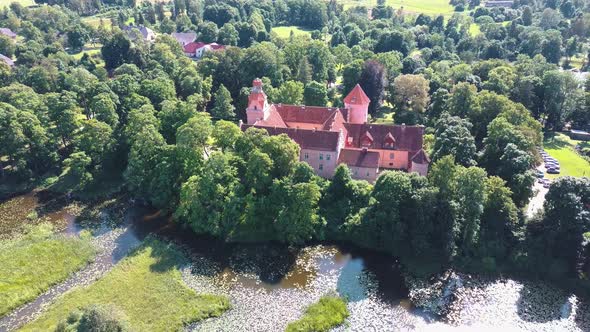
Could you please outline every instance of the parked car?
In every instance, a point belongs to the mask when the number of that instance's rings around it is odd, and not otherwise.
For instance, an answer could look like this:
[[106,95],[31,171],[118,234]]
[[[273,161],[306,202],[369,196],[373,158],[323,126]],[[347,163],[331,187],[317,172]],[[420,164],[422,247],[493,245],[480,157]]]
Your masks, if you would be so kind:
[[547,173],[552,174],[560,174],[560,170],[555,168],[548,168],[547,171]]
[[544,183],[543,186],[545,188],[549,188],[550,187],[550,183],[546,182],[548,183]]

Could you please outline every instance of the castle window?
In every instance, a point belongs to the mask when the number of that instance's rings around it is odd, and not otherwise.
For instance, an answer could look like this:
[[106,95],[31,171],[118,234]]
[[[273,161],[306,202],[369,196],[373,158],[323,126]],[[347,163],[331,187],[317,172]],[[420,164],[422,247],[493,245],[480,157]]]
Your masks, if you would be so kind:
[[368,171],[367,170],[366,176],[369,177],[370,176],[370,172]]
[[394,153],[390,153],[389,159],[394,159]]
[[352,144],[353,142],[353,137],[347,137],[347,142],[348,144]]
[[319,164],[319,170],[322,171],[323,169],[323,164]]
[[326,155],[326,160],[330,161],[329,160],[331,159],[331,155],[329,154]]
[[309,154],[307,153],[304,154],[304,159],[308,159],[309,158]]
[[323,160],[323,155],[321,152],[319,155],[319,160]]

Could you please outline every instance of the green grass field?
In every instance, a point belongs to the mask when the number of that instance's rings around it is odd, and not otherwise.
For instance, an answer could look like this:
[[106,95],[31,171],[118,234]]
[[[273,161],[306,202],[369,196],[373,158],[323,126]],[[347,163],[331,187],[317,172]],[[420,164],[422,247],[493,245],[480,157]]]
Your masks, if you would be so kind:
[[17,2],[24,6],[30,6],[35,4],[34,0],[0,0],[0,8],[6,7],[10,5],[11,3],[16,2]]
[[34,299],[53,285],[65,280],[69,275],[83,267],[94,257],[95,251],[87,237],[83,239],[58,235],[54,234],[50,225],[42,224],[30,228],[25,234],[12,239],[0,240],[0,317],[19,306]]
[[109,17],[88,16],[90,17],[86,17],[82,18],[82,21],[87,24],[97,29],[100,25],[101,19],[105,28],[109,28],[113,25]]
[[297,26],[282,26],[278,27],[273,27],[271,32],[275,32],[281,38],[289,38],[291,32],[292,30],[295,36],[304,35],[310,36],[310,34],[311,30],[304,29]]
[[222,314],[230,305],[227,298],[214,295],[199,295],[183,283],[179,267],[185,263],[186,259],[178,249],[168,243],[153,239],[147,239],[142,246],[124,259],[105,276],[89,286],[76,289],[63,295],[39,318],[24,327],[22,331],[53,331],[59,322],[67,317],[70,312],[94,304],[113,305],[123,311],[135,331],[177,331],[182,329],[186,324]]
[[349,315],[349,312],[346,306],[346,302],[341,298],[337,296],[323,296],[318,302],[311,305],[306,309],[304,315],[298,320],[290,323],[287,327],[286,332],[319,332],[328,331],[337,326],[342,324]]
[[[403,7],[407,13],[422,13],[432,15],[436,15],[440,14],[445,15],[451,15],[454,11],[454,9],[447,0],[387,0],[386,4],[395,8],[396,9]],[[345,9],[354,6],[364,6],[373,7],[377,5],[377,0],[340,0],[339,2],[344,4]]]
[[102,44],[98,43],[96,44],[86,44],[83,49],[83,50],[78,53],[74,54],[72,54],[75,59],[80,60],[85,52],[86,53],[91,57],[94,58],[100,55],[101,54],[101,50]]
[[577,153],[574,149],[575,145],[579,143],[580,141],[573,140],[564,134],[560,133],[556,133],[554,136],[546,138],[544,141],[544,148],[547,153],[559,161],[561,174],[547,174],[547,178],[554,178],[562,176],[575,176],[579,177],[584,176],[590,176],[590,164]]

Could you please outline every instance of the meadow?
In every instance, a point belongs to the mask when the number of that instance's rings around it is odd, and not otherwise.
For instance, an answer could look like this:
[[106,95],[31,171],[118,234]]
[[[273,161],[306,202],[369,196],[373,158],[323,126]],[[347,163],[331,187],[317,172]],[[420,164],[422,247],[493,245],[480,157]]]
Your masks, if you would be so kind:
[[281,38],[289,38],[292,31],[295,36],[304,35],[310,36],[311,32],[311,30],[307,30],[307,29],[296,26],[281,26],[277,27],[273,27],[271,32],[275,32]]
[[[432,15],[436,15],[440,14],[445,15],[451,15],[454,11],[454,9],[447,0],[386,0],[386,5],[392,6],[396,9],[403,7],[405,12],[410,13],[422,13]],[[377,0],[340,0],[340,3],[343,3],[345,8],[356,6],[363,6],[373,7],[377,5]]]
[[50,224],[41,224],[28,227],[23,234],[9,239],[0,240],[0,317],[21,305],[34,299],[52,286],[66,279],[69,275],[85,266],[94,256],[95,251],[88,237],[77,238],[55,234]]
[[137,249],[131,253],[113,268],[108,274],[89,286],[72,290],[61,297],[38,319],[23,327],[22,331],[53,331],[60,322],[67,318],[69,314],[92,304],[105,305],[113,305],[123,311],[133,329],[139,331],[174,331],[181,330],[183,326],[206,318],[219,316],[230,307],[228,299],[222,296],[197,294],[182,281],[179,268],[186,263],[186,258],[174,245],[158,240],[149,238]]

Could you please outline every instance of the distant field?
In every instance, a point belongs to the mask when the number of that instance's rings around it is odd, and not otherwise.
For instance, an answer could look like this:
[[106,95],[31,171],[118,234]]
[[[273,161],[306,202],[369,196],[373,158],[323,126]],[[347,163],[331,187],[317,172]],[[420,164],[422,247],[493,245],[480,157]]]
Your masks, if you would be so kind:
[[310,30],[296,26],[281,26],[279,27],[273,27],[272,30],[273,32],[277,33],[279,37],[284,38],[289,38],[291,32],[292,30],[295,36],[302,35],[310,35],[311,30]]
[[[448,0],[387,0],[386,3],[396,9],[403,7],[406,12],[423,13],[433,15],[439,14],[448,15],[452,14],[454,10],[453,6],[450,5]],[[340,2],[344,4],[345,8],[348,7],[363,5],[370,7],[376,6],[377,2],[376,0],[340,0]]]
[[36,3],[32,0],[0,0],[0,8],[2,8],[8,6],[13,2],[17,2],[24,6],[28,6],[33,5]]
[[91,17],[86,17],[82,18],[83,22],[88,24],[89,25],[96,28],[100,26],[100,22],[102,18],[104,26],[107,28],[111,27],[111,21],[109,17],[105,17],[89,16]]
[[559,161],[561,173],[557,175],[549,174],[545,174],[549,178],[554,178],[562,176],[574,176],[579,177],[586,176],[590,176],[590,164],[584,159],[574,150],[574,146],[581,141],[572,140],[566,135],[558,133],[554,136],[544,140],[544,148],[547,153]]

